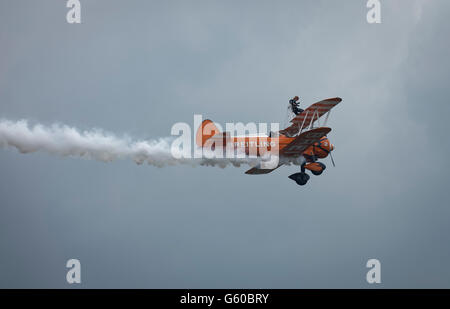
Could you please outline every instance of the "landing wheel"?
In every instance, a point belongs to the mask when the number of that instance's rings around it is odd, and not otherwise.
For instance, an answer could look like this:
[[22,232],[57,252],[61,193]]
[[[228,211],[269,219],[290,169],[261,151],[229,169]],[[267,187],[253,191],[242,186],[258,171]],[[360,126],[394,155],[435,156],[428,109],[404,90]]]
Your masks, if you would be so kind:
[[289,178],[295,181],[296,181],[297,184],[302,186],[306,184],[310,178],[311,177],[307,174],[303,172],[301,173],[296,173],[289,176]]
[[311,171],[312,173],[313,174],[317,176],[322,174],[325,169],[326,169],[326,165],[320,162],[316,162],[321,166],[322,169],[319,171]]

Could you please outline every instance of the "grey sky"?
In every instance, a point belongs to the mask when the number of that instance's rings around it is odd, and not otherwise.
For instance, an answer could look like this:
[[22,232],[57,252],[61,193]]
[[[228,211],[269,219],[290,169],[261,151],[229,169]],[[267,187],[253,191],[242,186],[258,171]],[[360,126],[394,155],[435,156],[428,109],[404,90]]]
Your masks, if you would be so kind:
[[306,187],[300,187],[287,178],[298,167],[283,167],[267,176],[244,176],[245,168],[179,167],[159,168],[135,165],[131,160],[108,163],[55,157],[40,153],[22,155],[13,150],[0,149],[0,287],[67,287],[65,262],[71,258],[81,259],[83,288],[291,288],[370,287],[365,280],[367,259],[378,258],[382,265],[383,288],[450,287],[449,163],[450,146],[448,136],[450,61],[449,23],[450,3],[444,0],[410,0],[382,1],[382,24],[371,25],[366,22],[366,1],[130,1],[82,0],[82,25],[67,25],[65,1],[0,1],[0,6],[0,117],[13,120],[25,118],[46,124],[58,122],[86,129],[96,127],[141,138],[168,136],[172,125],[180,121],[192,123],[195,112],[220,122],[282,122],[288,98],[299,94],[303,106],[328,97],[340,96],[344,100],[329,117],[336,169],[326,160],[328,168],[321,177],[313,177]]

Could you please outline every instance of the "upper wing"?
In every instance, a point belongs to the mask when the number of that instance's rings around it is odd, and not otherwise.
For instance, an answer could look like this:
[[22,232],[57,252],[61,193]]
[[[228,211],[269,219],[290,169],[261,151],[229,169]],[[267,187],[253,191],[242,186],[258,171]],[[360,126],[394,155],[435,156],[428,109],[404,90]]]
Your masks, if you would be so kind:
[[299,115],[298,115],[291,120],[292,125],[285,129],[280,131],[281,134],[288,136],[293,136],[299,132],[301,128],[306,128],[311,125],[311,122],[314,122],[329,111],[340,102],[343,100],[340,98],[330,98],[332,99],[327,99],[313,104],[306,109]]
[[309,146],[319,141],[320,139],[331,131],[331,128],[325,127],[319,127],[321,128],[316,128],[302,133],[297,137],[290,143],[282,149],[280,151],[280,155],[287,157],[292,156],[298,156],[302,154]]

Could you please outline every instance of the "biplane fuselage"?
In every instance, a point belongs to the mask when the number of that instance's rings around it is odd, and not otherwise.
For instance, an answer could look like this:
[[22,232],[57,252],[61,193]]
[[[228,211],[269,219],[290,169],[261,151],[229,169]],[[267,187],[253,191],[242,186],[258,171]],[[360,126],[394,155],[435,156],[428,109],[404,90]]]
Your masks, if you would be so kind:
[[[252,155],[261,156],[268,152],[278,148],[278,152],[282,152],[284,148],[293,142],[297,138],[280,135],[279,137],[251,136],[239,136],[229,137],[226,139],[224,138],[220,141],[216,139],[215,144],[216,146],[219,142],[225,150],[228,142],[233,145],[233,149],[238,153],[244,153],[247,155]],[[320,148],[325,148],[327,151],[331,151],[335,148],[330,142],[328,138],[324,136],[320,141],[311,145],[302,153],[298,153],[298,155],[302,155],[306,158],[311,156],[315,156],[318,158],[324,158],[329,154],[325,152]]]

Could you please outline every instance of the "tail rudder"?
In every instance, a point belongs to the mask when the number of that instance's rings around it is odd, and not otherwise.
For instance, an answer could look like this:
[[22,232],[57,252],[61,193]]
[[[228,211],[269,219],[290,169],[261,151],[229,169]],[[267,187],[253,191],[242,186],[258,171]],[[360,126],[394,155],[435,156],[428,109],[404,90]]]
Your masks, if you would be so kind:
[[221,132],[220,131],[214,123],[214,122],[208,119],[203,121],[197,130],[196,135],[196,142],[197,146],[202,147],[204,146],[205,142],[213,136],[218,134]]

